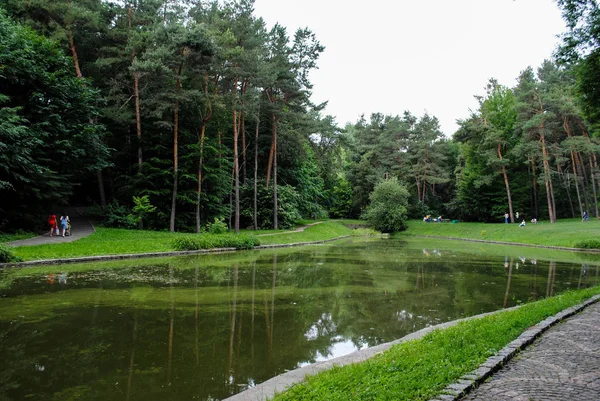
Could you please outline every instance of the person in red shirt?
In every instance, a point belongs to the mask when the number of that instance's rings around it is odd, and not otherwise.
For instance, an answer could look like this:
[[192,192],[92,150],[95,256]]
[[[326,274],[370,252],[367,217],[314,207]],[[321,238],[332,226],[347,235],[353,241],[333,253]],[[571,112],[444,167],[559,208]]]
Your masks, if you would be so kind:
[[51,238],[53,236],[57,226],[57,222],[56,215],[51,213],[48,218],[48,223],[50,226],[50,234]]

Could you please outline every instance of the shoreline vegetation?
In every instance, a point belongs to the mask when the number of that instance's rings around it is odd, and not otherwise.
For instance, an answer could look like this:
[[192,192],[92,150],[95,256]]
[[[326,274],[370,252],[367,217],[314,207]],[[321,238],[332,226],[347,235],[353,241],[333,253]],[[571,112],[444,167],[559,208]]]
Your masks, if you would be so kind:
[[[312,224],[305,220],[296,230],[241,230],[238,240],[230,233],[222,235],[175,233],[154,231],[119,229],[97,227],[94,234],[74,242],[12,247],[6,247],[18,258],[23,261],[46,260],[92,256],[133,254],[230,247],[245,249],[258,245],[287,244],[322,241],[350,235],[371,235],[375,233],[373,229],[363,228],[367,225],[362,220],[328,220]],[[398,237],[431,237],[440,239],[471,240],[548,247],[576,248],[583,250],[600,248],[600,241],[595,239],[600,226],[600,221],[593,220],[583,223],[578,219],[565,219],[552,224],[542,221],[537,224],[527,224],[524,228],[515,224],[465,223],[428,223],[418,220],[411,220],[407,222],[408,230],[393,234]]]
[[277,401],[390,399],[399,400],[427,400],[436,397],[448,386],[476,369],[530,327],[568,308],[582,303],[600,292],[600,286],[582,290],[572,291],[524,305],[520,308],[458,323],[454,326],[440,330],[435,330],[419,339],[401,343],[378,355],[361,363],[338,367],[307,377],[305,381],[293,386],[269,400]]

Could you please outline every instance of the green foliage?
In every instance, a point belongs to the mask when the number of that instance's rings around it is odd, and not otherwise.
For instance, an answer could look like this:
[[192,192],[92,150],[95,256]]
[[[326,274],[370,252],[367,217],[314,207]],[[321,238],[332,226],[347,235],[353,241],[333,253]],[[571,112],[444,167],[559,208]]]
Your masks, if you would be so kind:
[[228,234],[210,234],[188,235],[183,237],[177,238],[172,242],[172,248],[179,251],[194,250],[224,248],[251,249],[255,246],[261,245],[257,236],[246,234],[237,234],[232,233]]
[[376,236],[381,235],[381,233],[371,228],[356,228],[352,230],[352,236]]
[[[278,185],[278,228],[283,229],[292,228],[296,221],[300,220],[302,216],[299,209],[299,205],[301,201],[300,196],[296,190],[291,185]],[[271,185],[266,189],[265,180],[259,180],[257,188],[258,189],[257,200],[258,207],[257,220],[259,228],[267,229],[273,227],[273,189]],[[250,182],[240,187],[241,200],[241,227],[247,227],[252,225],[253,211],[253,184]]]
[[71,60],[51,41],[7,18],[4,11],[0,11],[0,65],[2,69],[0,76],[0,85],[2,89],[0,115],[0,196],[3,200],[0,211],[12,226],[23,227],[34,227],[40,220],[39,216],[47,213],[47,209],[62,201],[72,193],[74,184],[89,178],[95,170],[108,165],[108,150],[103,144],[104,127],[96,122],[98,93],[85,81],[77,78],[73,73]]
[[208,232],[212,234],[222,234],[228,231],[228,229],[227,225],[223,220],[222,218],[215,218],[213,223],[209,223],[208,226]]
[[15,256],[11,249],[4,245],[0,244],[0,263],[4,263],[19,262],[23,260],[19,257]]
[[120,228],[133,228],[135,225],[130,216],[132,211],[124,205],[122,205],[115,199],[104,208],[100,208],[100,213],[97,209],[93,209],[89,212],[96,214],[101,219],[96,222],[105,227]]
[[575,243],[574,247],[576,248],[587,249],[600,249],[600,240],[594,239],[590,239],[588,240],[580,241]]
[[352,208],[352,188],[349,182],[344,178],[340,178],[337,182],[333,189],[333,199],[329,210],[332,217],[341,218],[346,218],[351,216]]
[[150,200],[148,195],[144,195],[141,197],[133,196],[133,200],[134,206],[127,218],[130,226],[136,226],[145,218],[150,214],[156,212],[156,207],[150,204]]
[[405,223],[407,218],[407,209],[409,193],[407,189],[394,178],[381,182],[376,185],[374,190],[370,197],[371,202],[364,213],[362,217],[378,230],[384,232],[391,232],[400,231],[406,229]]

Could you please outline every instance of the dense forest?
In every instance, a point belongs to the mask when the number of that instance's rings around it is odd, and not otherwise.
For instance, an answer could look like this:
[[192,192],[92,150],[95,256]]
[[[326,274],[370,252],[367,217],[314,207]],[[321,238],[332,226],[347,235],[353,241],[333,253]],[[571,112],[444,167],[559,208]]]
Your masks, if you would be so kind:
[[339,128],[334,117],[323,114],[324,105],[311,101],[310,72],[318,67],[318,58],[325,49],[308,27],[291,33],[278,23],[268,30],[264,20],[254,14],[253,0],[219,1],[165,0],[5,0],[0,9],[0,231],[40,227],[48,213],[67,205],[88,205],[111,226],[131,226],[131,210],[156,210],[137,222],[138,227],[162,230],[200,232],[207,223],[223,220],[236,232],[241,228],[287,228],[300,218],[361,217],[376,184],[394,177],[409,190],[408,216],[438,215],[468,221],[502,221],[506,212],[512,221],[535,218],[552,222],[560,218],[580,217],[585,210],[598,218],[600,136],[600,9],[594,0],[557,0],[569,29],[552,59],[535,68],[525,66],[513,88],[501,85],[493,78],[481,84],[486,93],[478,97],[479,107],[459,121],[460,128],[451,138],[443,136],[436,116],[399,111],[398,116],[376,114]]

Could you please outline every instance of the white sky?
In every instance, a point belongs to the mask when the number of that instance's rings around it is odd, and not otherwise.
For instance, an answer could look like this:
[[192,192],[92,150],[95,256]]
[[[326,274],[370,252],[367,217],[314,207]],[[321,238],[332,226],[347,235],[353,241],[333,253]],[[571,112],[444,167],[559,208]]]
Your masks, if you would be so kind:
[[307,27],[313,31],[322,45],[326,47],[318,62],[319,69],[311,73],[314,103],[329,101],[325,114],[332,114],[342,128],[347,122],[355,123],[362,113],[368,119],[373,111],[400,116],[405,109],[420,117],[426,111],[437,117],[445,134],[450,137],[457,128],[455,120],[469,117],[469,109],[477,109],[477,103],[473,96],[485,94],[485,86],[489,78],[494,77],[503,85],[514,86],[519,73],[528,66],[539,67],[544,59],[549,59],[558,41],[557,35],[565,31],[565,25],[553,0],[337,0],[255,0],[255,15],[263,17],[269,29],[277,22],[287,27],[290,39],[298,27]]

